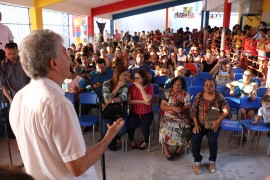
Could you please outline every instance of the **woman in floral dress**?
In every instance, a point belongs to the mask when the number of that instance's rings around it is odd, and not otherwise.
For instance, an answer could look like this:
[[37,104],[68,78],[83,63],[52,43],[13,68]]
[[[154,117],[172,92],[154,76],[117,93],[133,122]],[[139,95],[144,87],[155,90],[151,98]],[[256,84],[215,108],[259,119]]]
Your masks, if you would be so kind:
[[[186,90],[186,83],[183,77],[177,77],[172,80],[173,87],[165,91],[162,99],[160,108],[164,113],[160,118],[160,141],[164,149],[164,153],[168,160],[173,160],[174,158],[179,156],[183,149],[185,145],[187,145],[191,138],[191,129],[190,125],[192,121],[189,115],[190,101],[190,96]],[[168,148],[168,145],[173,146],[177,146],[174,156],[171,153]]]

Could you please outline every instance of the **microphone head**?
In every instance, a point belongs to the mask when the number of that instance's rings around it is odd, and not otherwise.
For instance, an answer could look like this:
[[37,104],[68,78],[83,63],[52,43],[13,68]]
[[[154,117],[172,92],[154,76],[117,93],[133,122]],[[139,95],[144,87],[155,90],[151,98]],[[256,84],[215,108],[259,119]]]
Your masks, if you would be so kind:
[[0,61],[4,60],[5,58],[5,51],[1,49],[0,50]]
[[82,74],[84,70],[84,68],[82,66],[78,65],[74,67],[73,71],[77,74]]

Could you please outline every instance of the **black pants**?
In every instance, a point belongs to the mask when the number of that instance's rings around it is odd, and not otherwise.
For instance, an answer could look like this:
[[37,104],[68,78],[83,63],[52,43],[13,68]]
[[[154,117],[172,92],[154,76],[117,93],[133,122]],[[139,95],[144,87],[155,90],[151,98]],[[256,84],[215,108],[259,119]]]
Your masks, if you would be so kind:
[[128,132],[129,140],[132,141],[134,140],[134,134],[137,127],[141,127],[140,128],[143,134],[145,143],[148,143],[149,141],[150,127],[154,117],[153,112],[148,113],[140,116],[140,115],[131,112],[128,118],[128,126],[127,130]]
[[200,153],[202,140],[203,140],[204,135],[206,135],[208,141],[208,145],[210,154],[209,161],[216,161],[217,156],[218,144],[218,139],[220,132],[220,127],[215,133],[213,130],[209,129],[205,129],[205,128],[201,126],[201,130],[199,133],[195,134],[193,132],[192,139],[192,151],[194,159],[194,162],[201,162],[202,158],[202,156]]

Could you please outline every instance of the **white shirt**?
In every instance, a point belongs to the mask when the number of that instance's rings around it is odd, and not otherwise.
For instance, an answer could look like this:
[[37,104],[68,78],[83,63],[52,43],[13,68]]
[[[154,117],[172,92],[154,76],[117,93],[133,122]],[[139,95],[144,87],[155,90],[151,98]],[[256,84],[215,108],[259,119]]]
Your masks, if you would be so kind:
[[7,26],[0,23],[0,49],[3,49],[4,51],[6,43],[10,42],[8,41],[13,41],[14,37],[11,31]]
[[76,75],[77,76],[73,79],[66,79],[64,80],[64,84],[63,88],[64,88],[66,92],[70,92],[74,91],[74,87],[77,86],[75,87],[80,88],[79,86],[79,82],[84,79],[80,76]]
[[258,112],[258,116],[262,117],[265,124],[268,123],[270,123],[270,113],[269,109],[268,111],[266,107],[263,107],[259,108]]
[[[77,116],[73,106],[69,100],[65,98],[64,93],[60,86],[54,82],[46,78],[41,78],[37,80],[33,80],[15,95],[10,110],[10,123],[17,140],[19,148],[26,171],[36,179],[75,179],[75,178],[66,167],[65,163],[75,160],[85,155],[86,148]],[[94,167],[92,165],[84,174],[79,177],[79,179],[97,179]]]

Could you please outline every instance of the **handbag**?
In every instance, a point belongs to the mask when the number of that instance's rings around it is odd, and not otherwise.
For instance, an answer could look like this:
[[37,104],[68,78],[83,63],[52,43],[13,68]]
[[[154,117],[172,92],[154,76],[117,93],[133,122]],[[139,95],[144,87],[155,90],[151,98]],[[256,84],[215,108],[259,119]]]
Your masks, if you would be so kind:
[[109,104],[108,104],[102,112],[103,113],[103,117],[109,119],[115,119],[123,116],[123,103],[111,103]]
[[204,123],[205,130],[206,129],[211,129],[213,124],[213,121],[217,120],[219,118],[220,114],[221,114],[219,110],[213,107],[212,108],[212,109],[207,112],[206,117]]

